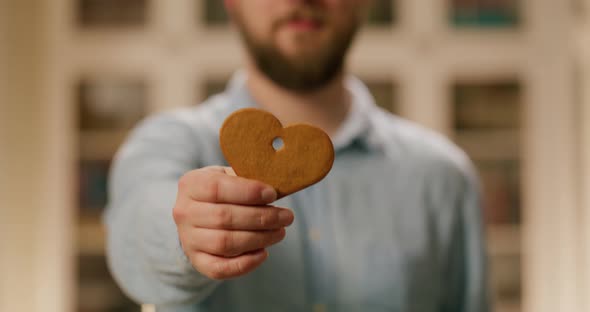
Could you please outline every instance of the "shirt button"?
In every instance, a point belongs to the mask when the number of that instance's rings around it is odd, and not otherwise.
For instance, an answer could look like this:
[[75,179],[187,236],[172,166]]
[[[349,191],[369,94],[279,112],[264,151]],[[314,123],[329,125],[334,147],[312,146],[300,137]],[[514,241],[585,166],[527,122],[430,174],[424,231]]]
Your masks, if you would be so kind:
[[314,304],[312,308],[312,312],[326,312],[327,310],[325,305],[323,304]]
[[319,241],[321,238],[321,234],[319,230],[315,228],[310,228],[308,234],[310,240],[313,241]]

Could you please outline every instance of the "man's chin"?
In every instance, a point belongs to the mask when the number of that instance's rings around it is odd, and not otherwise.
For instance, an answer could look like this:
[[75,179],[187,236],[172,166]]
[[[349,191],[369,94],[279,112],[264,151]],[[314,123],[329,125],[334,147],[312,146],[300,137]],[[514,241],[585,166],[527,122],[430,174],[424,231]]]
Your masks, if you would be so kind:
[[277,47],[277,51],[283,56],[283,58],[293,63],[305,63],[311,60],[315,60],[319,58],[326,53],[326,48],[319,42],[311,42],[309,43],[297,43],[288,47]]
[[317,63],[319,58],[320,58],[321,54],[318,54],[317,51],[298,51],[297,53],[287,54],[283,54],[284,59],[290,63],[293,64],[298,64]]
[[324,35],[320,34],[293,34],[290,36],[286,35],[279,39],[275,41],[275,45],[278,50],[283,54],[289,57],[296,57],[299,55],[312,54],[317,53],[318,50],[324,50],[328,44],[329,40]]

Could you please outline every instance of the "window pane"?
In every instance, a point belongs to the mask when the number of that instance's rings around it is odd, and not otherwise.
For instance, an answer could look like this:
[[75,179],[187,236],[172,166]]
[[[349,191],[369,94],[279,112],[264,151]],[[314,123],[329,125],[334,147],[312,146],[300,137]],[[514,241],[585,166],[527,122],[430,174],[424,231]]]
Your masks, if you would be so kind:
[[466,26],[469,27],[513,27],[519,23],[519,0],[451,0],[451,8],[450,17],[454,25],[460,27]]
[[77,21],[80,26],[85,27],[106,27],[113,26],[117,27],[126,26],[141,26],[147,23],[147,0],[78,0],[77,5]]

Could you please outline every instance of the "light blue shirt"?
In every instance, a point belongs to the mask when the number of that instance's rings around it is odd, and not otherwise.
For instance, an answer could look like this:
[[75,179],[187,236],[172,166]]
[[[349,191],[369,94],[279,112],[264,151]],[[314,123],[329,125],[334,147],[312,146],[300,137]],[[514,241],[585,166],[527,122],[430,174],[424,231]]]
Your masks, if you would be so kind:
[[176,197],[178,179],[187,171],[210,165],[227,165],[219,148],[218,131],[223,121],[232,111],[247,106],[256,106],[246,87],[244,73],[234,75],[225,93],[214,96],[199,106],[148,118],[135,129],[116,156],[110,178],[110,201],[105,217],[108,233],[108,258],[113,275],[127,294],[139,302],[156,304],[158,312],[175,311],[318,311],[483,312],[489,310],[483,236],[477,184],[470,162],[464,153],[442,136],[378,108],[366,87],[354,77],[347,78],[347,87],[352,97],[352,107],[345,122],[333,139],[337,155],[332,170],[320,183],[278,201],[275,205],[291,208],[296,217],[283,242],[269,248],[270,257],[259,268],[246,276],[223,282],[211,280],[194,270],[180,247],[172,212]]

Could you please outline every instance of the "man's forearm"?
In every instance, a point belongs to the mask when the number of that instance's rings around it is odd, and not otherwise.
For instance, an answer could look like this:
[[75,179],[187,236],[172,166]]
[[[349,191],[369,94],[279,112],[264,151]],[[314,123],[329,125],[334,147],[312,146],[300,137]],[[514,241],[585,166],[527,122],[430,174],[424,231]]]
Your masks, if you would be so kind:
[[174,199],[170,194],[174,192],[175,183],[152,183],[141,192],[146,196],[129,198],[124,202],[113,202],[110,213],[105,218],[108,228],[108,250],[110,267],[122,288],[133,298],[139,302],[146,303],[167,304],[190,301],[200,301],[210,294],[217,283],[195,271],[185,257],[179,244],[174,223],[170,215]]
[[190,170],[194,160],[194,151],[190,148],[194,138],[184,125],[168,115],[149,120],[136,130],[132,136],[119,152],[113,164],[109,184],[109,205],[105,216],[108,238],[107,248],[109,264],[114,277],[127,294],[137,301],[143,303],[170,304],[192,301],[200,301],[209,295],[218,283],[197,272],[186,259],[180,245],[172,214],[177,192],[178,178],[186,171]]

